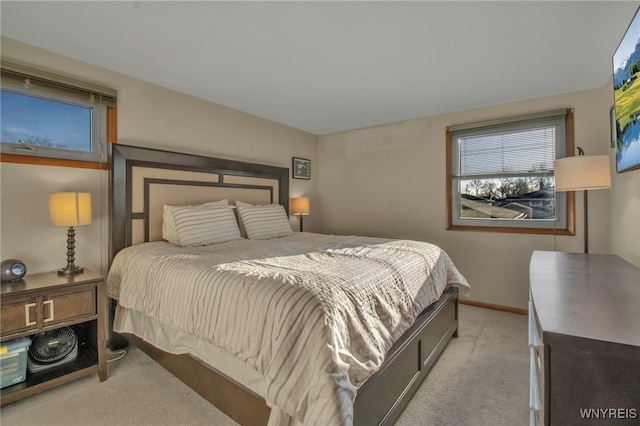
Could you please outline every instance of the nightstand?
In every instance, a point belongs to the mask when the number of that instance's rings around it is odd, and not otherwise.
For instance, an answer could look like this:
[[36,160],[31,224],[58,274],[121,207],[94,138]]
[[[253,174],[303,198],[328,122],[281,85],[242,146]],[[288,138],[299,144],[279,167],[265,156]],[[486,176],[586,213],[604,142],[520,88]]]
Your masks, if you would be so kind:
[[32,337],[38,333],[65,327],[71,327],[77,338],[78,353],[75,360],[62,365],[34,373],[27,372],[26,381],[1,389],[0,406],[66,383],[85,376],[97,373],[101,382],[107,380],[106,350],[105,299],[104,278],[98,274],[85,268],[84,272],[69,276],[58,276],[56,272],[28,275],[19,281],[1,283],[1,293],[0,340],[3,344],[7,341],[26,336]]

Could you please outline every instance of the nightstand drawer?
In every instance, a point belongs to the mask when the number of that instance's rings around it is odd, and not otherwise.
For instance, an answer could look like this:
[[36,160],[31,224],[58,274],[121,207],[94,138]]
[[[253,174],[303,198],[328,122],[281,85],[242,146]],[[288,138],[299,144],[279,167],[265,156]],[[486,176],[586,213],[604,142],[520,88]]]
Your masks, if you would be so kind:
[[15,332],[34,330],[37,329],[36,323],[27,318],[31,315],[35,315],[35,311],[31,309],[36,307],[36,300],[34,297],[32,301],[23,301],[2,306],[0,313],[0,322],[2,325],[2,334],[11,334]]
[[49,297],[45,297],[43,303],[43,318],[44,326],[47,327],[56,324],[86,317],[96,315],[96,303],[95,286],[84,291],[76,292]]
[[0,320],[2,324],[2,335],[9,335],[13,333],[48,328],[55,325],[97,315],[95,285],[83,290],[77,291],[58,292],[54,294],[33,296],[31,298],[18,300],[13,303],[8,303],[2,306]]

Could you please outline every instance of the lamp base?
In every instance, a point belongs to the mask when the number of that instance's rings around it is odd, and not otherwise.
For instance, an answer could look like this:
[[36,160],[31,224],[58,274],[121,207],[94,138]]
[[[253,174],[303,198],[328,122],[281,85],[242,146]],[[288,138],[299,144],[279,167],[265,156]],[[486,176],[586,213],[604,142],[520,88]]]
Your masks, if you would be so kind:
[[75,265],[75,231],[73,226],[69,226],[67,233],[67,266],[58,270],[57,271],[58,276],[68,276],[81,273],[83,272],[83,268]]
[[57,275],[60,276],[68,276],[81,273],[85,270],[84,269],[83,267],[76,266],[74,265],[75,266],[62,268],[57,270]]

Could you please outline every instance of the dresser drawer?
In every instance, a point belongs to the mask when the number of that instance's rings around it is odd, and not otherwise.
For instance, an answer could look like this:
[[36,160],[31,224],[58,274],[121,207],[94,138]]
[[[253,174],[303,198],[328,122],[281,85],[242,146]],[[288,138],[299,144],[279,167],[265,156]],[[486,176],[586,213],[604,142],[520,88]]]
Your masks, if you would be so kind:
[[536,410],[540,410],[542,407],[542,400],[540,376],[538,369],[537,355],[534,348],[530,348],[530,409]]
[[530,402],[529,406],[530,410],[530,425],[534,426],[543,424],[544,403],[543,400],[543,378],[542,374],[540,358],[536,349],[532,347],[530,350]]
[[540,410],[537,410],[531,409],[530,414],[530,426],[536,426],[543,425],[544,423],[542,418],[542,414]]
[[528,306],[528,341],[530,347],[542,347],[543,343],[541,330],[539,328],[538,323],[536,319],[535,307],[533,302],[529,301]]
[[530,359],[530,425],[540,425],[544,424],[544,413],[545,409],[544,396],[544,344],[542,340],[542,335],[536,317],[535,305],[529,300],[528,328]]
[[96,288],[92,286],[79,291],[71,291],[32,296],[25,298],[5,302],[1,308],[0,320],[2,324],[2,335],[7,335],[52,327],[62,323],[78,320],[97,315],[96,296]]

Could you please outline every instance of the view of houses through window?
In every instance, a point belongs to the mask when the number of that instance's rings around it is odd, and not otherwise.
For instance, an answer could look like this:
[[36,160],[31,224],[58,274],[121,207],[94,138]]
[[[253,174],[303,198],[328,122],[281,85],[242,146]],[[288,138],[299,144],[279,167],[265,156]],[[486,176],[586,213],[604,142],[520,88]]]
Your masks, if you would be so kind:
[[554,182],[553,177],[527,177],[496,179],[484,179],[464,180],[460,182],[461,189],[460,193],[461,199],[460,205],[461,209],[460,215],[465,218],[482,217],[493,217],[507,219],[555,219],[555,205]]
[[449,128],[449,139],[451,159],[449,178],[452,192],[450,211],[452,226],[469,226],[560,229],[566,226],[566,194],[555,192],[553,164],[555,159],[564,157],[567,151],[566,112],[560,111],[521,118],[517,117],[496,122],[475,124]]

